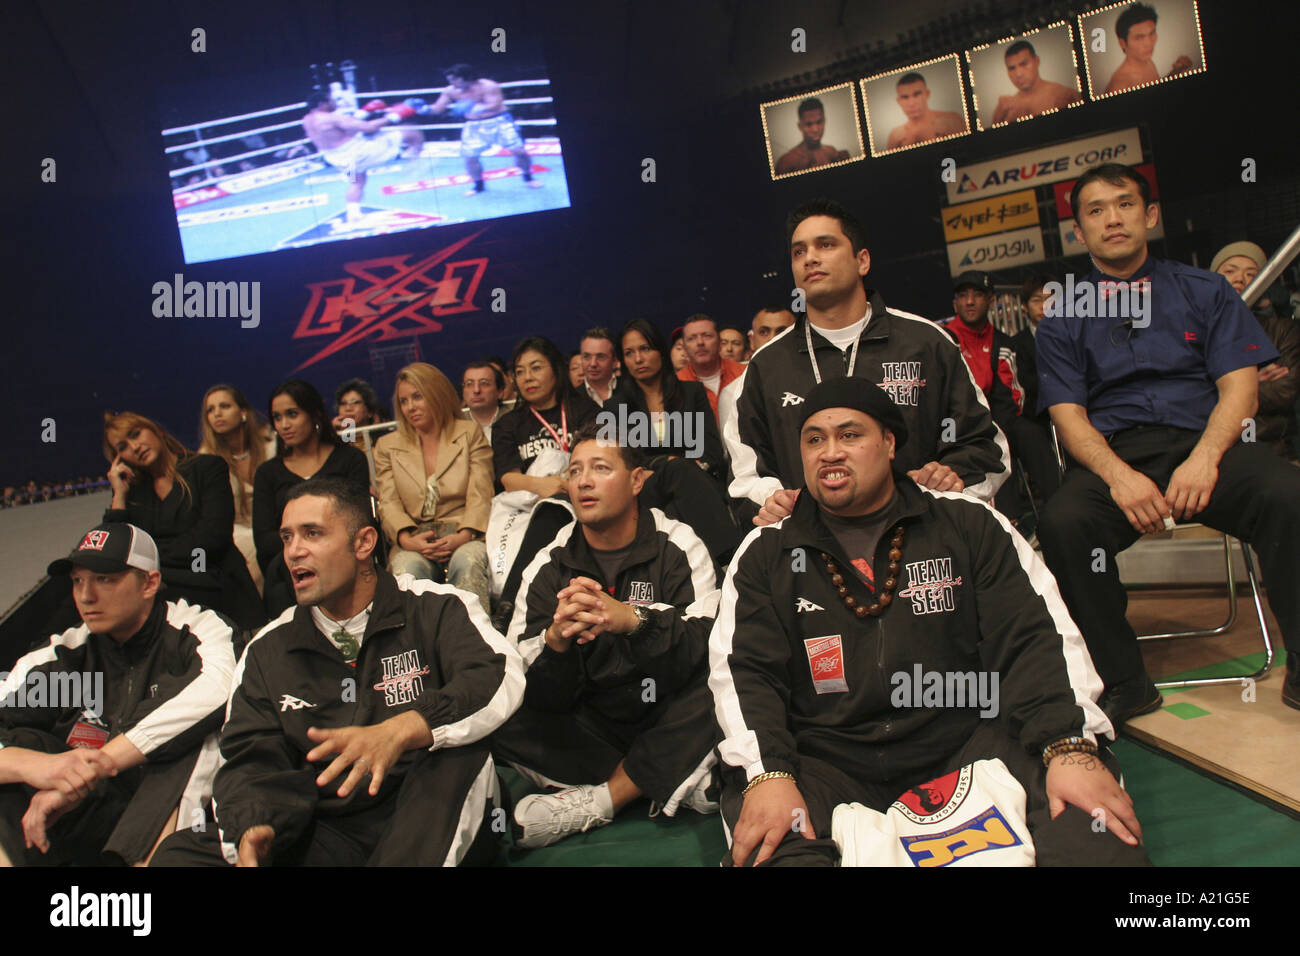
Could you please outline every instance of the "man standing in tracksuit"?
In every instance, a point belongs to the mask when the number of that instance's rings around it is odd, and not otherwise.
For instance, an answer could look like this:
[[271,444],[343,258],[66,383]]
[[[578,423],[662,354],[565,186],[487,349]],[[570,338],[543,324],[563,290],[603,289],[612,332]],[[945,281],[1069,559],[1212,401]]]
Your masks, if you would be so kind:
[[[1039,864],[1145,863],[1132,804],[1098,754],[1098,737],[1114,733],[1094,701],[1101,688],[1082,641],[1044,565],[1001,516],[966,496],[924,490],[893,469],[897,449],[911,439],[898,406],[876,385],[842,377],[809,392],[799,435],[805,483],[790,517],[749,534],[731,563],[710,645],[711,685],[723,740],[718,749],[724,766],[722,812],[733,840],[733,863],[832,865],[840,856],[830,837],[833,808],[854,801],[881,812],[911,788],[980,760],[999,758],[1028,795],[1025,815]],[[934,689],[930,675],[973,677],[965,686],[981,688],[977,698],[921,695],[921,684]],[[1106,833],[1091,828],[1097,810],[1104,812]]]
[[986,399],[975,384],[956,346],[940,327],[923,318],[887,308],[879,294],[863,287],[871,262],[862,225],[838,204],[820,198],[796,208],[786,220],[794,283],[805,297],[806,314],[753,355],[744,376],[723,390],[718,411],[734,473],[729,493],[761,507],[756,523],[768,523],[786,515],[802,479],[798,439],[802,403],[815,383],[851,375],[878,384],[897,405],[913,439],[900,453],[898,466],[920,485],[940,491],[960,491],[990,501],[1010,473],[1010,454],[1005,437],[993,421]]
[[161,846],[153,865],[309,865],[459,865],[483,829],[500,787],[484,739],[515,710],[523,694],[523,676],[517,652],[491,627],[476,598],[453,587],[376,570],[371,559],[378,535],[370,522],[368,502],[345,482],[313,478],[289,494],[280,524],[285,558],[298,604],[259,631],[237,666],[221,743],[222,766],[216,777],[213,804],[216,825],[201,833],[179,832]]
[[49,642],[21,658],[9,674],[0,674],[0,864],[67,865],[137,864],[146,861],[166,831],[191,824],[210,793],[217,762],[216,737],[235,665],[232,623],[212,610],[159,598],[161,578],[157,545],[144,530],[126,523],[105,523],[87,532],[69,557],[50,564],[50,575],[68,575],[82,624],[50,638]]
[[558,793],[526,796],[514,810],[523,847],[542,847],[612,821],[618,811],[644,793],[670,817],[683,805],[701,812],[716,812],[716,803],[705,796],[713,777],[715,735],[707,682],[706,647],[719,597],[715,567],[704,545],[690,527],[637,503],[646,474],[637,449],[608,442],[594,423],[577,432],[566,477],[576,517],[527,567],[509,631],[528,666],[525,704],[493,738],[493,754],[537,782],[562,787]]

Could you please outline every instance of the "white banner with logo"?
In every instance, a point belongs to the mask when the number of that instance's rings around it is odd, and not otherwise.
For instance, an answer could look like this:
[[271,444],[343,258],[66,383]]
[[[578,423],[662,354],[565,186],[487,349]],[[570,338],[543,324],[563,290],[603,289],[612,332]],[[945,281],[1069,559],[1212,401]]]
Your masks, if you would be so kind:
[[1045,257],[1044,243],[1040,228],[1035,226],[950,244],[947,247],[951,275],[955,277],[962,272],[970,269],[997,270],[1042,261]]
[[1138,128],[1131,128],[1050,146],[967,166],[958,167],[955,171],[956,182],[945,183],[949,204],[1030,187],[1076,178],[1089,168],[1108,161],[1134,165],[1144,162]]

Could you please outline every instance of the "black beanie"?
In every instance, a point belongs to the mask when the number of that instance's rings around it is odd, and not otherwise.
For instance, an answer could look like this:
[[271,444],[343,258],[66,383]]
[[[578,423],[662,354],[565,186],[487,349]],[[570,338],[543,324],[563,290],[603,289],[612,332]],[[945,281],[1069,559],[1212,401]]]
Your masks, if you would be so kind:
[[878,386],[865,379],[854,377],[841,377],[827,380],[817,385],[810,391],[802,405],[800,429],[813,414],[829,408],[848,408],[860,411],[868,415],[894,434],[896,448],[901,448],[907,440],[907,429],[900,411],[892,399]]

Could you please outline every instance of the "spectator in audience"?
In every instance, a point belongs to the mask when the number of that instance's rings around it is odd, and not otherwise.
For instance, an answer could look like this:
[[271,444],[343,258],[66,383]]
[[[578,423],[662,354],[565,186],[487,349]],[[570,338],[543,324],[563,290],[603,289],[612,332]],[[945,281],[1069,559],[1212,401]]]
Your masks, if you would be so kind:
[[504,581],[496,620],[508,620],[525,563],[573,518],[568,504],[550,505],[546,499],[567,497],[567,483],[558,470],[549,474],[529,474],[542,452],[555,448],[567,456],[573,434],[586,423],[594,420],[600,409],[583,393],[572,389],[565,374],[563,355],[549,339],[531,336],[518,342],[511,360],[521,400],[514,410],[502,417],[493,430],[494,469],[497,491],[527,491],[539,496],[516,558]]
[[[632,319],[621,332],[623,361],[628,373],[626,410],[611,407],[610,426],[640,418],[645,424],[647,466],[651,473],[642,492],[642,503],[665,510],[669,517],[685,522],[701,537],[714,559],[724,563],[741,537],[731,516],[723,485],[726,473],[722,443],[702,384],[680,380],[668,370],[667,346],[659,330],[645,319]],[[629,427],[629,439],[637,434]]]
[[1094,270],[1075,284],[1078,300],[1097,302],[1112,291],[1137,306],[1138,315],[1119,322],[1069,302],[1042,323],[1037,339],[1041,405],[1049,410],[1065,450],[1075,463],[1040,516],[1039,535],[1044,555],[1107,689],[1099,702],[1115,725],[1159,707],[1162,697],[1147,675],[1134,631],[1125,616],[1127,600],[1114,557],[1142,535],[1191,518],[1252,544],[1260,559],[1263,579],[1287,649],[1288,673],[1281,693],[1285,705],[1300,708],[1300,473],[1258,442],[1241,440],[1258,405],[1258,367],[1277,361],[1278,353],[1229,283],[1220,275],[1150,256],[1146,238],[1159,217],[1145,176],[1129,166],[1106,164],[1086,170],[1070,191],[1076,233],[1093,258]]
[[283,554],[293,567],[296,607],[265,628],[249,646],[237,670],[220,739],[220,764],[213,790],[214,825],[179,831],[161,845],[152,865],[459,865],[477,848],[493,849],[490,828],[498,786],[485,738],[518,708],[525,683],[515,647],[493,630],[473,597],[450,586],[403,578],[375,568],[373,554],[377,541],[366,497],[355,483],[329,477],[300,483],[288,493],[280,532]]
[[580,345],[580,352],[583,368],[583,380],[576,387],[583,388],[590,399],[600,406],[621,400],[621,368],[619,358],[620,351],[611,333],[603,327],[595,327],[584,332]]
[[799,206],[787,218],[786,233],[795,285],[806,293],[807,313],[793,328],[754,353],[743,379],[726,391],[720,405],[731,403],[721,414],[733,472],[730,494],[762,506],[755,523],[773,522],[790,513],[801,477],[797,426],[801,405],[808,391],[821,380],[856,375],[881,385],[900,407],[912,436],[899,464],[919,485],[939,491],[962,491],[990,501],[1011,472],[1008,441],[994,422],[984,394],[975,385],[958,349],[943,330],[924,318],[888,308],[878,293],[864,286],[872,262],[861,223],[838,203],[820,198]]
[[745,335],[737,328],[728,326],[719,330],[720,354],[722,358],[742,364],[748,360],[749,355]]
[[276,455],[259,467],[254,476],[253,527],[258,559],[264,578],[264,601],[268,614],[274,618],[293,604],[293,585],[284,561],[280,536],[281,516],[287,496],[296,484],[313,477],[337,477],[354,483],[362,494],[369,488],[369,470],[365,453],[341,441],[331,426],[322,398],[313,386],[303,380],[291,379],[278,386],[271,394],[268,404],[270,418],[276,433]]
[[795,324],[796,317],[789,309],[782,305],[772,305],[759,310],[753,318],[749,335],[750,356],[783,330]]
[[528,669],[524,705],[491,739],[495,759],[517,766],[526,778],[559,781],[560,792],[525,796],[515,807],[514,820],[523,830],[520,845],[534,849],[608,823],[631,802],[645,793],[669,817],[682,805],[708,814],[717,810],[705,793],[712,781],[714,731],[707,682],[706,647],[719,597],[717,578],[705,547],[691,528],[637,501],[646,476],[638,450],[602,440],[596,423],[589,423],[575,434],[566,480],[577,517],[527,565],[507,638],[518,647]]
[[[926,492],[897,468],[897,453],[911,438],[900,406],[874,383],[837,375],[813,387],[805,397],[799,430],[803,490],[784,524],[751,531],[728,570],[710,643],[710,685],[722,734],[723,788],[720,800],[735,865],[834,865],[851,852],[861,865],[887,864],[896,850],[911,865],[946,865],[956,853],[961,821],[989,806],[1008,829],[1028,831],[1038,865],[1149,865],[1131,798],[1121,788],[1098,744],[1115,733],[1095,703],[1101,684],[1043,563],[1004,520],[972,497]],[[942,798],[923,815],[905,813],[919,827],[898,832],[880,816],[919,788],[938,789]],[[1014,796],[992,801],[977,781],[994,758],[1019,785]],[[954,691],[954,677],[977,677],[984,692]],[[875,839],[857,840],[844,818],[860,820]],[[932,696],[930,674],[940,677],[941,693]]]
[[381,437],[375,446],[374,455],[379,517],[382,529],[393,546],[388,565],[394,575],[409,574],[418,579],[443,580],[478,597],[485,614],[490,614],[487,554],[483,541],[493,492],[492,450],[478,425],[457,416],[459,403],[454,387],[438,369],[426,363],[411,363],[397,374],[393,403],[398,415],[398,431]]
[[129,524],[106,523],[85,533],[69,557],[50,564],[49,575],[70,577],[73,598],[83,621],[22,657],[0,683],[0,868],[10,864],[95,866],[112,863],[143,864],[166,834],[191,824],[197,793],[210,787],[215,763],[200,760],[200,749],[210,750],[221,724],[235,663],[234,633],[229,622],[213,611],[178,600],[163,600],[158,547],[146,532]]
[[[1010,336],[994,327],[988,316],[993,290],[987,274],[976,270],[968,270],[957,277],[954,287],[954,317],[943,325],[956,342],[977,386],[986,396],[995,422],[1007,437],[1013,457],[1027,473],[1034,492],[1044,501],[1059,485],[1059,470],[1049,437],[1039,428],[1022,418],[1024,395],[1018,376],[1014,347]],[[1010,518],[1027,537],[1033,533],[1034,514],[1031,501],[1026,500],[1018,481],[1007,481],[995,498],[998,509]]]
[[1044,317],[1044,311],[1050,297],[1044,288],[1055,279],[1048,275],[1040,273],[1029,277],[1022,286],[1020,298],[1029,319],[1029,325],[1012,336],[1012,346],[1016,359],[1017,375],[1024,393],[1022,417],[1041,425],[1046,435],[1050,419],[1047,413],[1038,409],[1038,374],[1035,342],[1038,329]]
[[720,340],[715,321],[707,315],[700,313],[689,317],[683,326],[683,336],[689,360],[688,366],[677,371],[677,377],[685,382],[698,382],[705,387],[710,406],[716,421],[718,413],[718,396],[720,391],[743,374],[745,367],[738,362],[722,357],[720,353]]
[[330,426],[337,432],[344,429],[348,420],[352,421],[354,427],[359,428],[381,423],[388,420],[388,415],[373,388],[369,383],[357,377],[346,381],[339,386],[335,394],[337,413]]
[[158,423],[132,412],[104,415],[104,454],[110,463],[108,474],[113,496],[102,520],[107,523],[131,523],[150,534],[159,549],[161,574],[171,599],[180,599],[224,613],[245,628],[261,624],[265,619],[257,590],[233,538],[235,512],[228,467],[220,456],[189,452]]
[[234,543],[244,557],[251,576],[260,594],[263,584],[261,568],[258,563],[252,529],[253,478],[258,468],[275,453],[274,433],[259,413],[254,410],[242,392],[232,385],[220,384],[207,389],[201,405],[200,433],[203,437],[199,450],[200,454],[218,455],[225,460],[229,471],[235,507]]
[[670,353],[672,369],[676,373],[689,366],[690,361],[683,336],[683,327],[675,328],[670,337]]
[[476,422],[482,430],[487,441],[491,445],[493,425],[505,414],[501,403],[505,385],[505,378],[501,370],[486,359],[466,366],[462,378],[462,394],[464,401],[466,419]]
[[569,354],[568,365],[568,373],[571,387],[576,390],[581,389],[584,383],[583,362],[581,351],[575,351]]
[[[1295,452],[1291,446],[1296,434],[1296,405],[1300,372],[1300,331],[1291,319],[1280,316],[1270,302],[1267,308],[1255,308],[1255,316],[1280,354],[1280,359],[1259,368],[1259,408],[1256,417],[1256,441],[1269,442],[1281,457],[1294,460]],[[1262,248],[1251,242],[1243,241],[1228,244],[1214,256],[1210,270],[1226,277],[1240,296],[1268,262]]]
[[13,486],[5,486],[3,492],[3,507],[7,508],[14,507],[17,503],[17,489]]

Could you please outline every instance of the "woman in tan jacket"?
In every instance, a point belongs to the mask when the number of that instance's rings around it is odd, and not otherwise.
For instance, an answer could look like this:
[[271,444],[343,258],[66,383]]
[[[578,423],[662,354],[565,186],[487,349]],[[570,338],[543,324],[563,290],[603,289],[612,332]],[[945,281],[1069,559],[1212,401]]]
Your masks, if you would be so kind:
[[393,547],[388,567],[395,574],[409,573],[418,578],[442,579],[477,596],[486,614],[489,610],[489,584],[487,554],[483,539],[493,493],[493,454],[478,424],[458,417],[460,400],[453,386],[439,370],[426,363],[411,363],[398,373],[393,401],[399,431],[381,437],[373,449],[381,525]]

